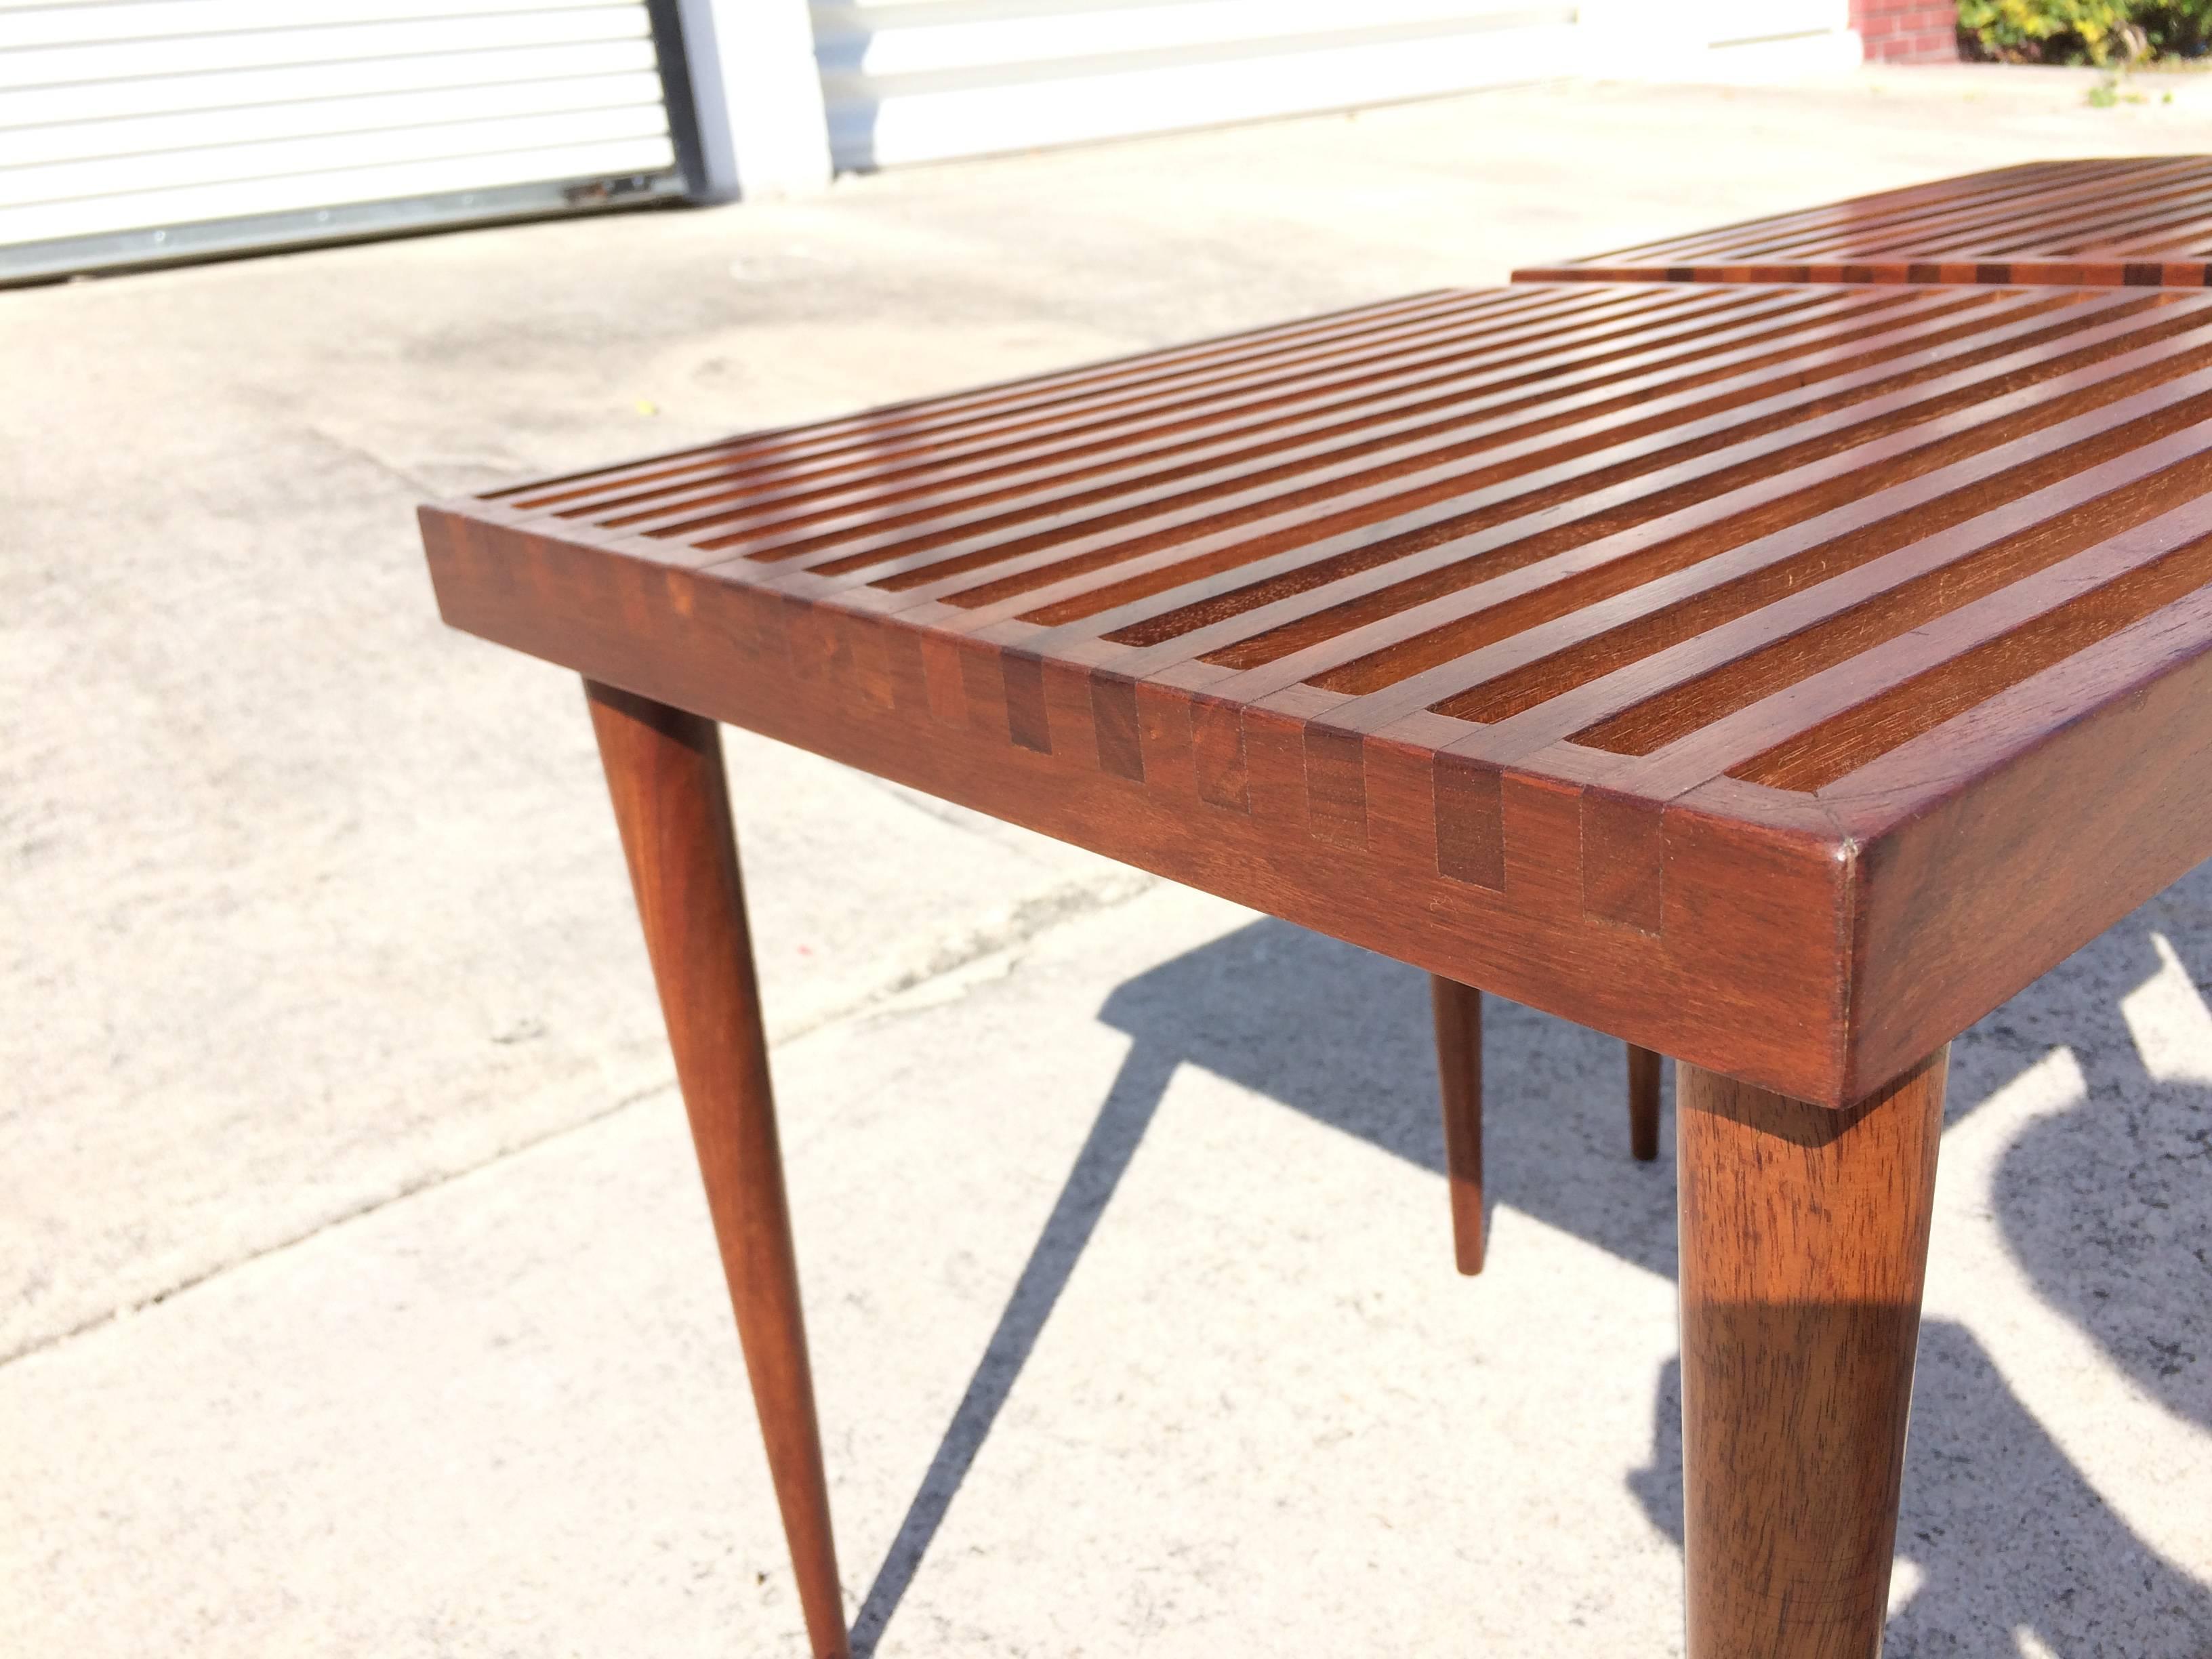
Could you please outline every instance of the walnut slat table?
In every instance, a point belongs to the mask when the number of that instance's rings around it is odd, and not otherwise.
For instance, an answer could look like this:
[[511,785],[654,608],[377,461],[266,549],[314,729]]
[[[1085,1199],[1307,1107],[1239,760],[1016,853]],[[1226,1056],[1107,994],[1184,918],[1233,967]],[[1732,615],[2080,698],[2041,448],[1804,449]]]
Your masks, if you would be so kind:
[[2038,162],[1948,179],[1514,273],[1516,280],[1981,283],[2204,288],[2212,277],[2212,159],[2195,155]]
[[1692,1659],[1873,1656],[1885,1606],[1949,1038],[2212,850],[2212,296],[2160,291],[1573,286],[1423,295],[1298,325],[424,508],[431,570],[448,622],[584,675],[738,1311],[816,1652],[846,1650],[765,1063],[714,720],[745,726],[1677,1056],[1689,1638]]

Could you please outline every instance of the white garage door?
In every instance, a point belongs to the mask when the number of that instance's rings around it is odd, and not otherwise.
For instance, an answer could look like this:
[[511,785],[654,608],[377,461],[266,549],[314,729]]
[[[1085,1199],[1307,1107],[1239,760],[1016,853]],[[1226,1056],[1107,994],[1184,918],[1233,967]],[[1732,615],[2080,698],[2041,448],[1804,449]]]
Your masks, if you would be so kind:
[[836,165],[853,169],[1404,99],[1565,72],[1572,66],[1577,6],[1511,0],[816,0],[811,9]]
[[0,3],[0,278],[18,278],[162,257],[681,193],[653,35],[643,0],[82,0],[28,5]]

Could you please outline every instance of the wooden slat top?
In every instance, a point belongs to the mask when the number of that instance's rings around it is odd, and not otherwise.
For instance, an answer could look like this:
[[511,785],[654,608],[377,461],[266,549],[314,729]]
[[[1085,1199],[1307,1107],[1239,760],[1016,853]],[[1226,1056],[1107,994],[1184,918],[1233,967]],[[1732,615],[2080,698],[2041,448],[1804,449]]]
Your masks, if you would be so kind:
[[2100,159],[2037,162],[1918,185],[1516,272],[1516,280],[1967,283],[2203,288],[2212,280],[2212,157],[2190,156]]
[[2173,291],[1572,286],[1428,294],[1296,325],[724,443],[424,508],[432,573],[448,622],[635,692],[757,730],[1762,1085],[1837,1104],[1877,1087],[2212,850],[2212,296]]

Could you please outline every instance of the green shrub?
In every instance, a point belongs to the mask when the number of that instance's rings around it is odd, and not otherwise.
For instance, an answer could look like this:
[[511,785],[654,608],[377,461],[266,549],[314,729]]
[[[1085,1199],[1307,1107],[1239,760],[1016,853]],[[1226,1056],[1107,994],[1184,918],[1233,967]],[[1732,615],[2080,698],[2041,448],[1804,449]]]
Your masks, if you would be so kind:
[[2212,0],[2163,0],[2160,3],[2136,0],[2132,8],[2134,21],[2144,31],[2150,51],[2160,56],[2203,54],[2212,43]]
[[2148,57],[2199,53],[2212,41],[2212,0],[1960,0],[1958,15],[1960,30],[1982,56],[2006,61],[2065,64],[2126,64]]
[[2130,59],[2131,0],[1960,0],[1959,25],[1988,57],[2018,62],[2106,64]]

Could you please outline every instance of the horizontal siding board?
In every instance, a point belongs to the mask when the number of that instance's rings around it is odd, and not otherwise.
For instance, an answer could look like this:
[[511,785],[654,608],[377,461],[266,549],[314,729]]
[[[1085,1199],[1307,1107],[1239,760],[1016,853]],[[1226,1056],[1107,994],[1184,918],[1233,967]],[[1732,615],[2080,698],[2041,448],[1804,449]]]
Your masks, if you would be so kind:
[[[640,112],[653,131],[665,131],[659,76],[650,69],[587,78],[447,88],[376,96],[210,110],[0,131],[0,201],[28,201],[37,197],[10,185],[57,164],[88,165],[129,156],[150,168],[169,157],[176,167],[195,167],[201,158],[193,152],[258,150],[273,144],[343,142],[367,145],[378,155],[392,156],[385,135],[471,127],[529,118],[601,118],[609,112]],[[562,136],[565,143],[592,135],[580,125]],[[204,158],[211,167],[226,166],[225,156],[210,154]],[[133,183],[138,188],[155,181],[149,177]]]
[[[1620,28],[1649,23],[1640,0],[1606,8],[1532,0],[813,0],[811,9],[836,166],[850,169],[1364,105],[1575,72]],[[1668,12],[1664,33],[1685,59],[1732,75],[1760,73],[1760,66],[1832,66],[1853,51],[1847,0],[1691,0]]]
[[604,3],[576,8],[320,27],[303,27],[36,48],[0,53],[0,90],[355,59],[421,57],[526,46],[647,38],[650,33],[644,7],[631,3]]
[[913,92],[885,98],[832,97],[832,152],[841,167],[881,166],[985,152],[1433,95],[1469,87],[1531,79],[1568,60],[1574,31],[1561,27],[1424,36],[1416,39],[1340,44],[1324,51],[1278,52],[1107,72]]
[[[862,27],[915,27],[1013,21],[1026,18],[1106,12],[1130,14],[1182,11],[1215,0],[810,0],[817,26],[842,18],[856,20]],[[1452,0],[1452,9],[1470,18],[1527,9],[1530,0]],[[1386,13],[1395,0],[1376,0]],[[1340,18],[1348,7],[1340,4],[1335,8]]]
[[658,75],[653,42],[642,37],[438,55],[343,61],[90,82],[17,90],[0,100],[0,130],[258,106],[280,107],[358,97],[644,73]]
[[664,110],[656,103],[652,106],[530,116],[366,133],[349,133],[0,169],[0,200],[18,206],[163,191],[372,167],[554,149],[583,149],[621,141],[656,140],[670,157]]
[[[884,76],[824,71],[824,90],[860,104],[976,89],[1006,90],[1029,82],[1063,86],[1077,98],[1106,77],[1156,70],[1186,82],[1218,64],[1239,79],[1247,66],[1279,58],[1316,65],[1347,53],[1344,102],[1370,102],[1410,95],[1366,83],[1370,65],[1393,58],[1391,48],[1434,44],[1455,64],[1471,61],[1480,67],[1476,79],[1455,85],[1480,85],[1544,73],[1543,63],[1510,61],[1510,53],[1536,40],[1565,41],[1564,20],[1534,27],[1472,30],[1452,23],[1414,23],[1169,49]],[[1427,82],[1429,71],[1416,69],[1416,81]],[[1327,93],[1326,80],[1315,80],[1315,90]],[[1261,75],[1284,81],[1279,71],[1261,70]],[[1311,79],[1294,67],[1289,78]],[[1411,66],[1412,57],[1395,53]]]
[[1529,0],[817,0],[812,10],[835,164],[852,169],[1388,101],[1564,72],[1573,65],[1574,5]]
[[209,34],[444,18],[461,13],[481,15],[591,8],[608,4],[608,0],[318,0],[310,12],[295,0],[86,0],[77,4],[31,4],[0,9],[0,50],[173,38]]
[[1337,0],[1196,0],[1195,3],[1152,4],[1046,13],[912,27],[837,5],[815,8],[818,52],[825,68],[872,77],[962,71],[1221,47],[1250,49],[1312,37],[1316,42],[1400,27],[1486,28],[1571,21],[1574,9],[1566,4],[1469,5],[1468,0],[1376,0],[1353,9]]

